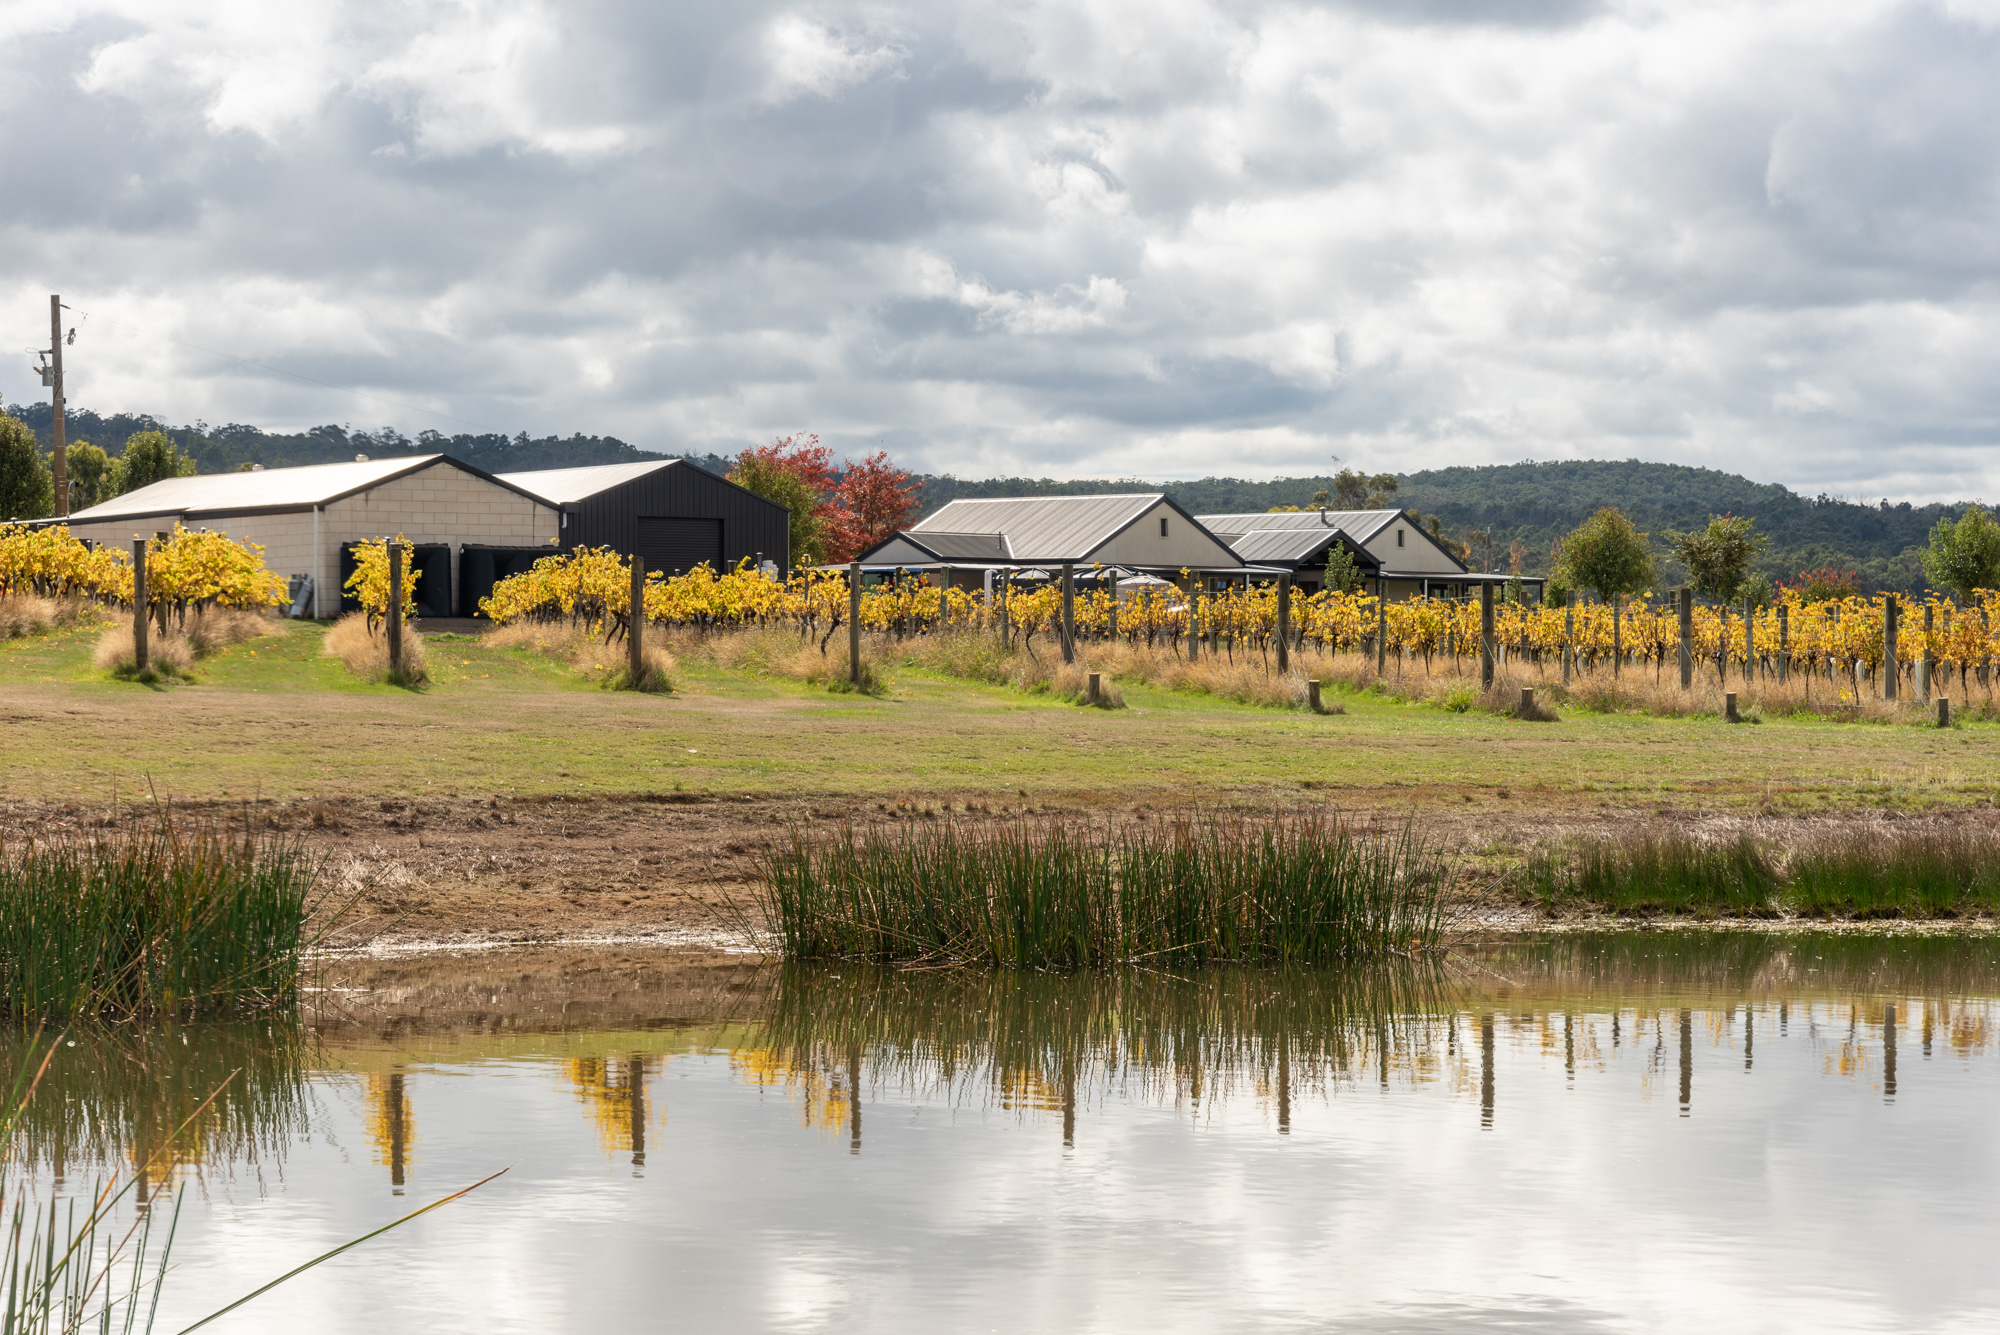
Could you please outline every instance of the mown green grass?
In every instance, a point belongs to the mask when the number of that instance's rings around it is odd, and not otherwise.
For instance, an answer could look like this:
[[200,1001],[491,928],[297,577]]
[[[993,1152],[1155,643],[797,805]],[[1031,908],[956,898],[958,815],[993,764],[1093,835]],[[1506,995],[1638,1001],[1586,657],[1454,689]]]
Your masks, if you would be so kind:
[[1555,804],[1815,810],[1861,805],[1912,808],[1979,804],[2000,796],[1990,724],[1942,732],[1786,719],[1734,730],[1707,719],[1575,714],[1556,724],[1524,723],[1475,711],[1462,716],[1365,692],[1342,692],[1345,716],[1320,717],[1128,684],[1125,710],[1095,711],[1001,687],[892,668],[884,696],[844,695],[683,659],[672,697],[603,691],[565,665],[528,651],[487,649],[478,637],[431,636],[434,685],[418,692],[360,682],[320,649],[322,626],[288,622],[282,635],[228,648],[197,664],[195,684],[154,687],[115,682],[91,665],[89,631],[0,644],[0,789],[17,796],[84,801],[142,797],[150,785],[186,798],[416,793],[575,795],[676,792],[971,798],[1006,794],[1079,804],[1190,800],[1237,794],[1262,806],[1295,802],[1400,806],[1446,804],[1528,820]]

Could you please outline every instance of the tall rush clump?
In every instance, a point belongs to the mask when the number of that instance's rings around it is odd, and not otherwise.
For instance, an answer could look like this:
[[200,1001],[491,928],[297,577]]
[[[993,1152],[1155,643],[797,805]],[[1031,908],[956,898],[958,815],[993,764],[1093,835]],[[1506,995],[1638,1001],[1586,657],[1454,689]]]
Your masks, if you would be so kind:
[[17,1017],[172,1015],[273,1004],[291,994],[305,949],[318,864],[301,846],[273,834],[236,836],[205,827],[187,831],[163,819],[115,831],[0,846],[0,1004]]
[[1114,832],[1073,821],[983,825],[948,820],[920,827],[814,836],[798,830],[761,860],[760,906],[786,957],[948,961],[1016,968],[1075,969],[1135,961],[1188,965],[1223,961],[1313,964],[1432,949],[1439,943],[1452,871],[1448,861],[1409,829],[1393,834],[1357,833],[1336,817],[1313,813],[1257,821],[1196,814]]

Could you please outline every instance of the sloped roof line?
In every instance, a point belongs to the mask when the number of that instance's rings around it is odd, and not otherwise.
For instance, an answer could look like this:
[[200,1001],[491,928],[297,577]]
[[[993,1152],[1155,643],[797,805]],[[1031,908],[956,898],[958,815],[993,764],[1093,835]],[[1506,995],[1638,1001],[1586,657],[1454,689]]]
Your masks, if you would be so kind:
[[514,472],[496,475],[503,481],[527,491],[552,504],[563,504],[576,502],[683,461],[676,459],[660,459],[602,465]]

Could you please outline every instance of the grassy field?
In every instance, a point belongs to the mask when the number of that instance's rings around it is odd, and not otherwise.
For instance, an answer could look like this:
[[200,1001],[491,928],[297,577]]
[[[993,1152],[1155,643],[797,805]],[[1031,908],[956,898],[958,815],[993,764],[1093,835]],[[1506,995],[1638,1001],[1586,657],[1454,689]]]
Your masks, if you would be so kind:
[[321,649],[322,625],[286,622],[284,634],[225,649],[198,667],[196,684],[155,687],[112,681],[89,660],[96,632],[78,631],[0,643],[0,773],[11,798],[90,802],[160,793],[189,798],[705,793],[976,801],[995,798],[1076,804],[1206,800],[1295,801],[1305,792],[1346,807],[1487,806],[1530,815],[1562,807],[1801,811],[1990,805],[2000,787],[2000,727],[1979,723],[1952,729],[1775,719],[1756,727],[1726,727],[1713,720],[1571,713],[1559,723],[1535,723],[1345,693],[1345,715],[1316,716],[1125,685],[1126,710],[1104,712],[886,664],[891,687],[884,697],[833,695],[786,681],[684,663],[670,697],[604,692],[566,667],[526,651],[488,648],[473,636],[428,637],[434,686],[420,693],[361,683]]

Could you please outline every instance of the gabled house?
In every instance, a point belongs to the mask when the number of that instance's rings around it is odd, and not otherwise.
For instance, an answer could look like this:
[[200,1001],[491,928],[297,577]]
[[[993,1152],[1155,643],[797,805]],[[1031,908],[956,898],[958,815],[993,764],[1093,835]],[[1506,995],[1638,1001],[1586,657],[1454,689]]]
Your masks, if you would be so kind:
[[1076,567],[1080,576],[1096,566],[1177,579],[1184,568],[1203,576],[1243,577],[1246,566],[1229,545],[1165,495],[1137,494],[954,500],[915,525],[879,543],[858,558],[866,572],[878,574],[901,569],[922,571],[965,588],[991,582],[987,572],[1055,573],[1064,563]]
[[[1430,596],[1462,597],[1475,593],[1482,583],[1507,583],[1509,575],[1471,571],[1404,510],[1311,510],[1302,512],[1211,514],[1198,517],[1207,529],[1228,541],[1238,557],[1247,563],[1284,568],[1293,574],[1302,590],[1321,587],[1328,551],[1337,544],[1351,553],[1364,576],[1364,588],[1390,599]],[[1528,576],[1521,580],[1538,598],[1544,578]]]

